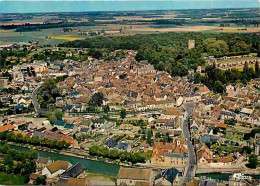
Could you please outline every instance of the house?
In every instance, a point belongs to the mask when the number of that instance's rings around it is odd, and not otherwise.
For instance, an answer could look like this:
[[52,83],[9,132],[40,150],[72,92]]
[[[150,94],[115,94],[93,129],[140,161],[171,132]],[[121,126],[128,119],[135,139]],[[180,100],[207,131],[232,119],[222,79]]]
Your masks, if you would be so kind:
[[132,131],[133,129],[133,124],[121,124],[119,128],[119,130],[124,131]]
[[74,54],[70,51],[69,50],[66,54],[66,57],[72,57],[73,55]]
[[90,178],[89,180],[88,178],[87,185],[90,186],[100,186],[98,185],[102,186],[100,185],[105,186],[115,186],[116,185],[114,181],[113,183],[112,179],[111,181],[107,180],[102,181],[104,180],[99,180],[94,178]]
[[175,168],[171,168],[167,169],[164,169],[166,170],[162,171],[161,175],[162,175],[161,177],[155,180],[155,184],[154,185],[162,186],[163,185],[177,185],[178,183],[178,170]]
[[54,178],[59,176],[63,173],[69,168],[72,166],[69,162],[65,161],[57,160],[59,161],[56,161],[50,165],[45,167],[42,171],[42,175],[46,175],[47,178]]
[[6,124],[8,125],[0,126],[0,133],[3,132],[8,131],[12,131],[15,127],[10,124]]
[[44,176],[44,175],[33,173],[31,175],[30,173],[29,180],[29,184],[33,185],[38,177],[40,177]]
[[44,133],[45,132],[35,131],[32,136],[33,137],[44,138]]
[[104,127],[101,127],[102,131],[108,131],[113,128],[116,127],[116,122],[108,121],[109,122],[104,122],[106,123],[102,126]]
[[6,77],[0,77],[0,89],[3,89],[8,87],[8,83],[9,79]]
[[67,105],[66,104],[65,109],[67,112],[72,112],[74,107],[74,105]]
[[199,178],[193,178],[193,179],[185,184],[188,186],[199,186],[200,182]]
[[61,139],[63,136],[63,134],[52,132],[46,131],[44,134],[44,138],[46,138],[52,140],[61,140]]
[[103,128],[106,122],[106,120],[104,119],[94,119],[93,121],[92,119],[92,124],[93,122],[92,126],[94,129],[98,129]]
[[113,148],[117,146],[118,144],[118,142],[117,141],[113,139],[108,139],[110,140],[107,140],[106,144],[108,148]]
[[44,158],[39,156],[37,160],[36,161],[36,165],[38,170],[42,170],[43,168],[52,164],[52,160],[51,162],[50,158]]
[[83,178],[74,178],[64,179],[60,178],[57,184],[58,185],[70,185],[75,186],[73,185],[83,186],[87,185],[87,180]]
[[198,66],[196,70],[196,72],[200,73],[205,71],[205,66]]
[[131,151],[131,145],[126,142],[123,141],[118,144],[118,148],[119,150],[123,150],[129,152]]
[[64,126],[64,130],[65,129],[73,130],[75,127],[75,125],[70,123],[66,123]]
[[88,134],[89,132],[89,128],[83,127],[80,128],[80,133]]
[[78,178],[80,174],[85,173],[85,166],[79,163],[78,163],[74,165],[68,169],[63,173],[61,175],[62,178]]
[[137,74],[140,75],[148,73],[155,73],[156,72],[153,66],[154,65],[149,64],[147,65],[145,65],[137,69]]
[[203,143],[210,143],[212,141],[217,141],[221,138],[219,136],[207,134],[205,134],[200,138],[200,142]]
[[183,118],[182,114],[183,116],[182,110],[181,110],[178,108],[169,108],[167,109],[166,109],[164,113],[161,115],[160,119],[170,119],[172,120],[176,118],[176,117],[180,117],[182,120]]
[[61,120],[56,120],[54,124],[54,126],[56,126],[58,128],[63,128],[65,126],[66,122]]
[[197,91],[198,94],[201,95],[205,95],[211,92],[210,91],[207,87],[199,87]]
[[234,161],[234,157],[232,155],[228,155],[230,156],[222,157],[215,158],[210,162],[210,166],[213,167],[221,167],[233,165],[232,164]]
[[117,185],[153,185],[155,177],[155,174],[152,169],[131,168],[122,167],[121,166],[117,177]]
[[62,136],[60,140],[65,142],[71,145],[72,147],[77,148],[78,148],[78,141],[67,136]]
[[198,149],[197,154],[197,162],[199,166],[208,166],[211,161],[213,157],[213,153],[205,144],[201,144]]
[[151,161],[152,164],[157,164],[169,166],[184,166],[186,165],[188,161],[188,158],[187,153],[188,155],[187,147],[184,143],[184,140],[178,139],[175,142],[171,143],[155,142],[153,147],[153,151]]

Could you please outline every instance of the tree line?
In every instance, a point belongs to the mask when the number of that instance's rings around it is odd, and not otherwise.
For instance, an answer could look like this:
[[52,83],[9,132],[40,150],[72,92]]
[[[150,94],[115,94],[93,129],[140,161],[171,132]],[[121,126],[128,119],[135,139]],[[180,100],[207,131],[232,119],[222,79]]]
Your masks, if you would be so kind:
[[205,71],[206,75],[201,77],[200,73],[195,73],[194,76],[189,79],[195,83],[195,84],[199,83],[203,83],[204,84],[210,89],[217,93],[224,93],[226,90],[226,85],[229,83],[235,83],[240,82],[244,84],[245,84],[252,79],[255,78],[259,77],[259,65],[257,61],[255,65],[255,70],[251,67],[248,66],[248,62],[244,64],[243,71],[239,71],[235,69],[224,70],[218,69],[216,68],[216,64],[211,65],[206,67]]
[[141,163],[145,163],[146,159],[150,159],[151,154],[147,153],[140,152],[134,153],[123,151],[119,151],[115,149],[113,149],[111,150],[105,147],[98,146],[94,145],[89,148],[89,154],[93,156],[97,156],[105,158],[110,158],[108,159],[114,160],[118,159],[122,162],[131,162],[132,164]]
[[23,151],[12,149],[6,144],[2,145],[0,145],[0,156],[4,157],[2,158],[1,159],[0,172],[3,172],[8,174],[9,175],[11,174],[20,175],[26,178],[24,180],[26,184],[29,180],[29,178],[30,174],[36,171],[36,167],[35,160],[38,156],[36,152],[34,151]]
[[[189,69],[196,69],[197,66],[204,65],[205,61],[204,57],[209,56],[213,56],[217,57],[247,54],[250,52],[258,53],[260,56],[260,38],[254,33],[243,34],[235,33],[199,33],[190,32],[186,33],[165,33],[129,36],[107,37],[100,37],[90,38],[83,40],[70,41],[59,45],[61,47],[87,48],[96,49],[105,49],[109,51],[112,51],[120,49],[137,50],[136,61],[147,60],[158,70],[165,70],[174,76],[183,76],[187,75]],[[188,40],[195,40],[195,48],[188,49]]]
[[58,140],[52,140],[45,138],[34,137],[24,136],[21,134],[17,134],[17,135],[11,132],[5,132],[7,131],[0,133],[0,140],[5,141],[9,141],[18,143],[27,144],[38,146],[45,147],[53,149],[61,150],[63,149],[67,149],[69,146],[69,144],[64,141]]

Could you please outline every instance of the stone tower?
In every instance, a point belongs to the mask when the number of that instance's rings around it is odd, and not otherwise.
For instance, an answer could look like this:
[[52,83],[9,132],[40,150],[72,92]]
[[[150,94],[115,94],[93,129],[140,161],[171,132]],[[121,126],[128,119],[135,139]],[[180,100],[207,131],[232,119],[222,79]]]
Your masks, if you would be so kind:
[[189,40],[188,43],[188,49],[192,49],[195,48],[195,40]]

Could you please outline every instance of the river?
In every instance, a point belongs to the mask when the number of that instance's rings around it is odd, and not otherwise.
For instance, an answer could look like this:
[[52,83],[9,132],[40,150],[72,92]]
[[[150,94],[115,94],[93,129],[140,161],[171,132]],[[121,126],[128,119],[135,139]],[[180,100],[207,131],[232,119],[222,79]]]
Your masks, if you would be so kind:
[[[117,175],[120,167],[119,165],[107,163],[106,162],[90,160],[71,156],[58,154],[44,151],[36,150],[39,154],[40,156],[45,158],[50,157],[50,159],[55,161],[58,160],[62,160],[70,162],[73,165],[79,162],[85,166],[87,171],[104,174],[109,175]],[[10,145],[10,147],[15,149],[18,150],[24,150],[29,151],[30,149],[23,147],[16,146]]]
[[[79,162],[85,166],[87,171],[104,174],[107,175],[117,175],[119,170],[120,166],[116,164],[112,164],[100,161],[97,161],[80,158],[76,157],[48,152],[44,151],[36,150],[42,158],[43,157],[50,157],[50,159],[55,161],[57,160],[61,160],[68,161],[73,165]],[[230,173],[206,173],[202,174],[196,174],[197,177],[208,177],[213,179],[226,181],[229,179]],[[19,150],[24,150],[29,151],[30,149],[23,147],[16,146],[10,145],[10,147]],[[255,179],[260,179],[260,175],[249,175],[251,176]]]
[[[230,176],[233,174],[229,173],[202,173],[200,174],[196,174],[197,177],[205,177],[217,180],[228,181]],[[249,174],[251,175],[247,174],[244,174],[248,176],[254,177],[252,178],[255,179],[260,179],[260,175],[259,174],[257,175]]]

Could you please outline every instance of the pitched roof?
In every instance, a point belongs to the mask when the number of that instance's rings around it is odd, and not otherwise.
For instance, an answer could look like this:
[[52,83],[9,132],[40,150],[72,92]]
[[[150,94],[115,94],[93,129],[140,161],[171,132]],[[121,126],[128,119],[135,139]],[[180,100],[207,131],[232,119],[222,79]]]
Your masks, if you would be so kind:
[[61,176],[62,177],[71,178],[75,178],[79,175],[85,170],[85,166],[79,163],[76,164],[65,171]]
[[31,175],[30,173],[29,179],[34,180],[35,180],[39,177],[43,176],[44,175],[33,173]]
[[149,181],[152,177],[153,175],[152,173],[152,169],[146,169],[134,168],[130,168],[120,167],[120,168],[117,179],[123,179],[140,180],[145,180]]
[[6,124],[8,125],[0,126],[0,132],[8,131],[14,129],[15,127],[10,124]]
[[66,170],[68,169],[70,164],[68,163],[70,162],[64,161],[59,160],[57,161],[56,161],[52,164],[46,167],[52,174],[58,171],[59,170]]
[[[161,158],[161,157],[166,155],[168,156],[181,157],[181,158],[185,156],[179,156],[187,154],[187,149],[181,141],[181,138],[180,140],[180,144],[177,144],[179,140],[175,141],[177,142],[171,143],[155,142],[153,148],[153,150],[152,157],[157,158]],[[177,155],[178,153],[179,155]]]
[[75,144],[77,141],[75,139],[71,139],[71,138],[66,136],[62,136],[61,140],[64,141],[69,144]]
[[61,134],[47,131],[44,133],[44,138],[50,139],[53,140],[61,140],[61,139],[63,135]]
[[68,178],[67,185],[78,185],[83,186],[81,185],[86,185],[86,179],[76,179],[70,178],[69,180]]
[[44,137],[44,133],[42,132],[36,131],[33,133],[33,137],[43,138]]
[[27,133],[26,132],[18,131],[14,131],[12,132],[16,135],[21,134],[23,137],[27,135]]
[[65,124],[64,128],[71,129],[73,129],[75,125],[73,124],[68,123],[66,124]]
[[167,109],[164,114],[167,115],[178,115],[178,116],[182,115],[182,112],[179,110],[175,108],[170,108],[172,109]]
[[167,169],[163,172],[162,176],[166,179],[171,183],[173,183],[175,179],[178,174],[178,170],[175,168],[169,168],[171,169]]
[[48,162],[49,160],[50,162],[50,158],[38,157],[39,158],[35,161],[38,163],[47,164]]
[[58,121],[55,121],[54,125],[60,126],[64,126],[66,123],[67,122],[60,120],[56,120]]

